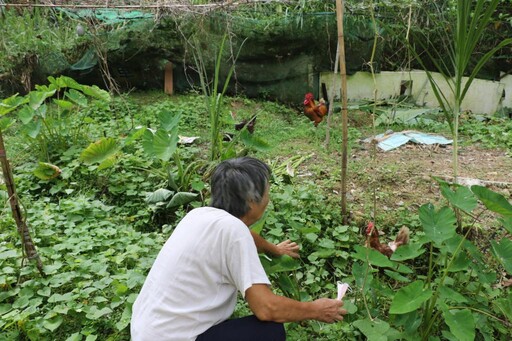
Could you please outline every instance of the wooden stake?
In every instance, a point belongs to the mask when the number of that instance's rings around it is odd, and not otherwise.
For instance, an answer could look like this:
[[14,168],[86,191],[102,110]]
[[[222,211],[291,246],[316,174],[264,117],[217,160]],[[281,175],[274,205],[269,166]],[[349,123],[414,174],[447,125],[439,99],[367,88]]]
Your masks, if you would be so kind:
[[1,130],[0,131],[0,161],[3,175],[6,185],[13,217],[16,223],[18,232],[21,238],[23,251],[24,255],[29,259],[27,260],[35,261],[38,270],[43,277],[45,277],[41,260],[38,254],[25,221],[24,221],[18,201],[14,183],[11,169],[6,155],[6,151]]
[[165,68],[164,91],[166,94],[173,95],[173,64],[172,62],[168,62],[167,64],[166,62]]
[[343,26],[344,4],[343,0],[336,0],[337,25],[338,31],[338,42],[340,54],[340,68],[342,100],[342,158],[341,181],[341,205],[343,224],[348,224],[348,218],[346,198],[347,194],[347,176],[348,154],[348,123],[347,94],[347,86],[346,63],[345,57],[344,34]]

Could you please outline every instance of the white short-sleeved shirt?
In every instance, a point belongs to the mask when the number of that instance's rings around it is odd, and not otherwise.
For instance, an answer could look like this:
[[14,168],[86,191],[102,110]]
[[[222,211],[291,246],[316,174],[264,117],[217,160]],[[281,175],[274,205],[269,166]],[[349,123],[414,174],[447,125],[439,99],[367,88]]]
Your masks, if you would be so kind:
[[178,225],[159,253],[133,306],[131,324],[131,336],[133,341],[192,340],[211,327],[229,318],[234,311],[238,290],[245,296],[245,291],[254,284],[270,284],[259,259],[254,241],[247,226],[240,220],[223,210],[210,207],[196,208],[188,213]]

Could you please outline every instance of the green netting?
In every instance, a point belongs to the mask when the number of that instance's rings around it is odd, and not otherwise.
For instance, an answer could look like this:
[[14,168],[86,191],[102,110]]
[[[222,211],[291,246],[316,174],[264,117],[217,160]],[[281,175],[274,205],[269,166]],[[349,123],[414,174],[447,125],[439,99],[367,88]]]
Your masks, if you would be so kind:
[[145,19],[152,19],[154,14],[137,11],[124,11],[109,9],[85,9],[71,10],[63,8],[58,8],[58,10],[63,12],[70,16],[70,17],[78,19],[95,18],[101,21],[106,24],[128,23],[134,20]]
[[69,67],[70,70],[78,71],[82,71],[91,69],[92,68],[96,65],[98,61],[96,53],[94,49],[90,47],[86,52],[79,61]]

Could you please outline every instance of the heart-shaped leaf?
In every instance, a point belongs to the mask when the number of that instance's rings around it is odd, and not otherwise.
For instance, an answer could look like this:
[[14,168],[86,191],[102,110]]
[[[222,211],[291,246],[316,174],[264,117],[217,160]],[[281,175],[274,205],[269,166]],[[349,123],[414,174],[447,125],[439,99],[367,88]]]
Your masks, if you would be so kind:
[[512,217],[512,206],[503,195],[490,190],[482,186],[475,185],[471,187],[471,189],[475,195],[479,198],[488,209],[492,211],[508,217]]
[[35,114],[35,110],[33,109],[29,106],[23,106],[18,112],[18,117],[23,124],[27,124],[32,121],[33,118]]
[[38,166],[34,171],[34,175],[40,179],[43,180],[47,181],[53,179],[57,177],[61,174],[61,169],[58,167],[52,164],[43,162],[39,162]]
[[103,138],[91,144],[80,154],[80,159],[87,164],[100,163],[112,156],[119,150],[119,147],[116,140],[112,138]]
[[410,259],[413,259],[419,256],[425,252],[425,249],[423,249],[421,244],[415,244],[417,243],[413,244],[409,244],[400,246],[392,255],[390,259],[394,261],[402,261]]
[[443,315],[446,323],[449,327],[452,334],[459,340],[474,340],[475,336],[475,324],[474,317],[468,309],[463,309],[461,310],[447,310],[443,311]]
[[371,248],[367,248],[359,245],[355,245],[354,248],[356,252],[351,255],[355,258],[359,259],[365,262],[368,260],[370,264],[381,267],[394,267],[394,264],[385,256],[381,253]]
[[27,124],[23,126],[22,131],[30,137],[34,139],[38,136],[42,127],[41,120],[36,120],[38,121],[32,121]]
[[352,324],[359,329],[366,337],[368,341],[372,340],[373,341],[387,341],[388,339],[385,334],[390,328],[388,323],[379,319],[370,320],[369,318],[364,320],[357,320]]
[[78,105],[83,108],[87,106],[88,102],[87,98],[83,93],[78,91],[74,89],[71,89],[65,93],[65,96]]
[[432,290],[428,288],[424,288],[424,281],[416,281],[400,289],[395,295],[391,304],[390,311],[391,314],[404,314],[415,310],[421,307],[422,304],[429,299],[432,295]]
[[477,205],[477,201],[474,194],[469,188],[463,186],[457,185],[456,191],[452,191],[449,186],[450,185],[445,184],[441,184],[441,192],[446,199],[454,206],[457,207],[466,212],[471,212]]
[[171,191],[164,188],[160,188],[153,192],[148,194],[145,200],[147,204],[153,204],[161,202],[165,202],[174,192]]
[[158,114],[158,118],[160,122],[160,127],[167,132],[169,132],[176,128],[181,118],[182,113],[180,112],[173,113],[173,112],[167,110],[163,110]]
[[111,101],[111,97],[107,90],[100,89],[98,86],[94,85],[91,86],[83,85],[81,89],[84,94],[94,98],[105,102],[109,102]]
[[51,318],[45,318],[42,323],[43,327],[53,332],[54,331],[62,324],[63,320],[64,320],[62,316],[58,315]]
[[450,208],[446,207],[441,208],[440,210],[436,212],[434,207],[431,203],[420,206],[419,213],[419,217],[424,229],[425,235],[428,239],[439,246],[444,241],[454,236],[456,232],[455,230],[456,226],[456,218],[454,213]]
[[162,129],[157,130],[155,134],[151,130],[147,129],[144,134],[142,142],[144,150],[149,156],[158,158],[163,161],[168,161],[172,156],[176,150],[178,139],[177,130],[173,130],[170,134]]
[[182,206],[187,204],[193,201],[198,197],[198,193],[184,192],[179,192],[175,194],[167,205],[166,207],[169,208],[173,208]]
[[0,103],[0,116],[6,115],[8,113],[18,108],[20,105],[28,103],[28,98],[24,97],[18,97],[18,94],[16,94],[12,96],[2,100]]
[[51,90],[53,91],[31,91],[29,94],[29,105],[33,110],[37,110],[44,102],[46,99],[54,95],[55,94],[55,90]]
[[62,100],[54,99],[53,102],[57,104],[57,105],[63,109],[68,110],[74,107],[74,104],[71,102],[66,100]]

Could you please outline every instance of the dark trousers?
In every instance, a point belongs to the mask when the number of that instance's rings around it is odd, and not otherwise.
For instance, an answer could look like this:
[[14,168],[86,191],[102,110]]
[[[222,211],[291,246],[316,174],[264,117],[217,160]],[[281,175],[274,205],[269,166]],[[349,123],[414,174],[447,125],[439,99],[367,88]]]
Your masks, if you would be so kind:
[[278,341],[282,341],[286,340],[286,335],[284,327],[282,323],[260,321],[253,315],[235,319],[230,319],[212,327],[197,337],[196,341]]

